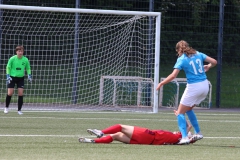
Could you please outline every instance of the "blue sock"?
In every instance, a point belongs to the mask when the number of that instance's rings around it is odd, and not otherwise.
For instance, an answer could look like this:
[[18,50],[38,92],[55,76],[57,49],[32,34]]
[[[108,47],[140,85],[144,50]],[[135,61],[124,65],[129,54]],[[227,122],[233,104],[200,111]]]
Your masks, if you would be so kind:
[[194,127],[195,133],[199,133],[200,131],[200,130],[197,118],[194,112],[192,111],[194,110],[189,110],[191,111],[187,111],[186,114],[187,114],[190,121],[193,127]]
[[178,122],[178,126],[180,131],[182,135],[182,139],[183,138],[187,137],[187,131],[186,120],[184,114],[178,114],[177,118]]

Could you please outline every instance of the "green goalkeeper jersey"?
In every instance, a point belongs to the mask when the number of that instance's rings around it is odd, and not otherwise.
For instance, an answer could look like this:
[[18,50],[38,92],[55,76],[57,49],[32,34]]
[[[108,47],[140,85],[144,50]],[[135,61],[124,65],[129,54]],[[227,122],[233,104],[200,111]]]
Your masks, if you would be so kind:
[[9,60],[7,64],[6,71],[6,73],[13,77],[24,77],[25,73],[25,68],[27,72],[27,74],[31,74],[31,70],[30,65],[28,58],[27,58],[24,56],[23,56],[20,58],[17,57],[17,55],[13,56],[9,59]]

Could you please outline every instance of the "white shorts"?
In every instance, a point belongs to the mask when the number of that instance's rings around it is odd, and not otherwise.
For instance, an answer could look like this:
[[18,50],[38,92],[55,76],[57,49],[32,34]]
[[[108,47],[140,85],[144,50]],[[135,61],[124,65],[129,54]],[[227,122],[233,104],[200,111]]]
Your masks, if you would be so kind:
[[180,101],[180,104],[182,104],[189,107],[200,104],[206,97],[209,91],[209,84],[208,80],[204,80],[206,81],[191,84],[187,84],[187,85]]

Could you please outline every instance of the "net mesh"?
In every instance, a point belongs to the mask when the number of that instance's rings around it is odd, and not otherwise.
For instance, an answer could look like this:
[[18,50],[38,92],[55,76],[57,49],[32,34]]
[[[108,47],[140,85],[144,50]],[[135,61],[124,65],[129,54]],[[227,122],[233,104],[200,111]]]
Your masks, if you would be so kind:
[[[5,77],[7,61],[11,56],[15,55],[15,47],[18,45],[23,45],[25,49],[24,55],[30,60],[33,79],[32,85],[25,82],[24,99],[24,104],[23,108],[29,106],[29,108],[63,109],[78,108],[82,109],[99,110],[106,109],[103,105],[99,105],[99,97],[100,79],[102,75],[115,76],[133,76],[154,79],[154,49],[155,37],[154,32],[149,31],[149,17],[136,15],[123,15],[79,13],[80,14],[62,12],[18,10],[2,9],[2,14],[0,27],[1,29],[1,66],[3,77]],[[6,87],[5,78],[3,78],[1,85],[2,102],[5,103]],[[11,105],[17,102],[17,91],[11,101]],[[130,110],[139,110],[136,106]],[[155,30],[155,25],[151,25],[153,31]],[[107,109],[115,109],[109,106]],[[120,96],[125,96],[123,92]]]

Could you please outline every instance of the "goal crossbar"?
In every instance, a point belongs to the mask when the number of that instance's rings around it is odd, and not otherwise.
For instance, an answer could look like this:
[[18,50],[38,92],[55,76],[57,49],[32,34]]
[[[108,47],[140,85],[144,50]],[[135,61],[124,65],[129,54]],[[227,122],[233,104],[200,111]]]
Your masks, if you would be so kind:
[[160,16],[161,14],[161,12],[149,12],[131,11],[125,11],[111,10],[107,10],[91,9],[87,9],[69,8],[51,7],[43,7],[29,6],[11,5],[7,5],[1,4],[0,7],[0,9],[18,10],[38,11],[44,11],[57,12],[61,12],[78,13],[83,13],[100,14],[105,14],[122,15],[134,15],[151,16]]

